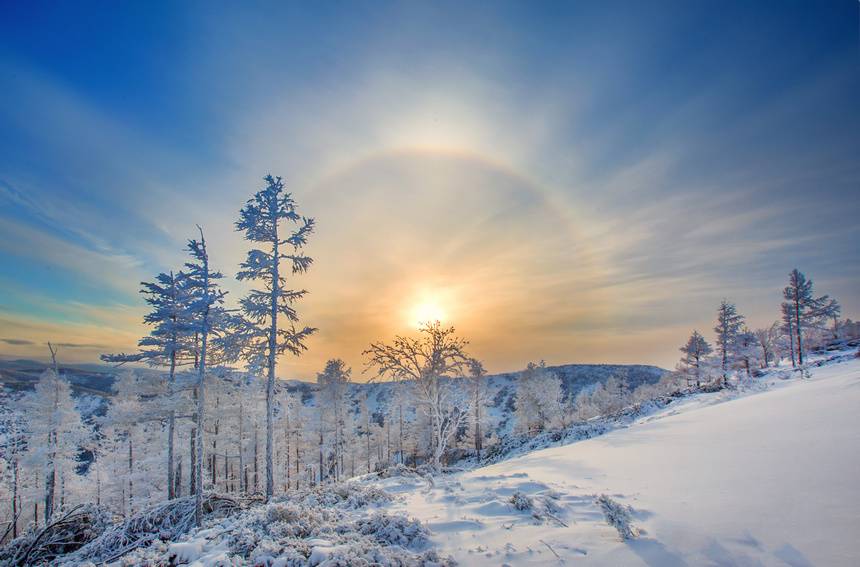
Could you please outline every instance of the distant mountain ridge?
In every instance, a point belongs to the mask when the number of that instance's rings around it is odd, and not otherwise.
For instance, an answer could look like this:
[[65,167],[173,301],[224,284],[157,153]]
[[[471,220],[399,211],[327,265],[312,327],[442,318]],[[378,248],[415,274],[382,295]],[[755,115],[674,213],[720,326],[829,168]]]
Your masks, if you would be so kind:
[[[667,371],[658,367],[646,365],[571,364],[546,367],[561,380],[563,388],[572,402],[582,389],[592,389],[599,383],[604,383],[612,376],[623,379],[631,390],[643,384],[656,383]],[[516,401],[518,371],[486,376],[487,393],[490,404],[488,415],[498,428],[499,436],[509,432],[513,424],[513,413]],[[87,394],[103,397],[110,395],[112,387],[120,370],[106,365],[82,364],[78,365],[60,365],[59,370],[70,383],[77,397]],[[42,373],[51,368],[49,364],[28,360],[0,361],[0,383],[13,390],[20,391],[32,389]],[[355,409],[363,392],[366,396],[368,409],[373,419],[381,424],[389,402],[392,398],[396,384],[392,382],[376,381],[364,383],[351,383],[348,394]],[[304,406],[316,406],[316,383],[296,381],[282,381],[283,387],[299,396]]]
[[[667,371],[655,366],[643,365],[581,364],[570,364],[546,367],[561,379],[564,389],[568,392],[577,393],[583,388],[598,382],[604,382],[611,376],[625,378],[630,388],[635,388],[644,383],[654,383]],[[72,385],[81,388],[109,393],[115,379],[121,370],[109,365],[93,364],[58,365],[61,374],[65,375]],[[40,375],[51,368],[51,364],[30,360],[0,360],[0,381],[11,388],[28,388],[39,379]],[[514,381],[519,371],[486,376],[489,385],[506,381]],[[284,382],[289,390],[300,391],[313,390],[314,383],[289,380]],[[380,384],[385,382],[368,382],[367,385]],[[362,387],[363,383],[354,383],[358,388]]]

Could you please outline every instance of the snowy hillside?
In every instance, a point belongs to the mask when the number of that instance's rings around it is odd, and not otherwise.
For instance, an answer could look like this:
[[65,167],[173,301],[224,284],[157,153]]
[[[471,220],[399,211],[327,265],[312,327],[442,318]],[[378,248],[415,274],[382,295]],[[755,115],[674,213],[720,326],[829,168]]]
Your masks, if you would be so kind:
[[[856,537],[860,522],[860,360],[850,351],[811,371],[811,378],[780,379],[776,370],[762,378],[767,388],[734,396],[726,393],[701,394],[681,400],[631,426],[590,440],[536,452],[489,467],[449,476],[428,491],[421,482],[382,481],[385,488],[404,494],[394,507],[426,522],[441,555],[450,554],[463,565],[646,565],[659,566],[706,565],[857,565],[860,543]],[[641,531],[637,538],[623,542],[593,502],[600,493],[632,508],[632,524]],[[534,502],[532,510],[519,511],[508,500],[519,490]]]
[[[140,517],[100,539],[148,542],[119,560],[120,552],[105,563],[111,567],[187,563],[196,567],[239,565],[323,566],[344,565],[449,565],[484,566],[565,565],[664,566],[704,565],[827,566],[856,565],[860,544],[855,536],[860,522],[860,417],[860,360],[856,348],[814,357],[806,374],[782,367],[723,391],[685,396],[599,437],[538,451],[483,468],[435,477],[423,476],[402,467],[388,478],[368,474],[343,485],[326,485],[281,496],[265,506],[257,505],[238,517],[207,520],[204,529],[170,541],[144,535],[140,527],[156,516]],[[598,497],[614,515],[619,530],[608,525]],[[184,502],[175,500],[173,515],[182,513]],[[627,526],[632,537],[623,540],[620,534]],[[81,564],[85,557],[78,555],[69,564]]]

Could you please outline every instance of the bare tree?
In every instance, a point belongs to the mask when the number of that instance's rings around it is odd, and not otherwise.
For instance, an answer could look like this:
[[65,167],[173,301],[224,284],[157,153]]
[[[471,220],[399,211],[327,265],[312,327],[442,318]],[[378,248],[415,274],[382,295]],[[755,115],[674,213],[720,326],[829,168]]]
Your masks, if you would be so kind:
[[366,369],[378,368],[380,377],[385,377],[400,383],[407,389],[418,406],[418,410],[428,417],[433,439],[433,466],[438,469],[451,439],[458,429],[468,422],[470,410],[468,397],[460,386],[458,378],[463,376],[469,360],[465,352],[466,341],[454,336],[454,327],[443,328],[439,321],[421,324],[420,330],[425,336],[421,339],[396,336],[392,345],[374,343],[363,354],[371,356]]
[[779,323],[775,321],[773,324],[766,328],[759,328],[754,331],[755,336],[762,353],[762,368],[767,368],[774,357],[774,352],[777,346],[777,342],[780,336],[779,329]]

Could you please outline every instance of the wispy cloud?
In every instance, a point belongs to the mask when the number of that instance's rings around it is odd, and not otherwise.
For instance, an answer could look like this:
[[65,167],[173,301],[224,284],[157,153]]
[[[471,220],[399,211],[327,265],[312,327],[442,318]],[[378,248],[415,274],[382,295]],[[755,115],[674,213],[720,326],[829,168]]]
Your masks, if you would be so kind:
[[27,346],[34,345],[37,343],[28,340],[16,339],[12,339],[0,338],[0,341],[10,345],[19,346]]

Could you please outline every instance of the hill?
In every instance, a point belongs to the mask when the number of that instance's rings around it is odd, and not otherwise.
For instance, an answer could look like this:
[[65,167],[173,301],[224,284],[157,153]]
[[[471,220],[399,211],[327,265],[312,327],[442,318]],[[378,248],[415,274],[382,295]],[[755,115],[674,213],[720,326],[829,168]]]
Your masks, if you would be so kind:
[[[491,466],[451,475],[429,489],[423,481],[396,479],[383,480],[383,487],[404,495],[392,510],[406,512],[426,523],[440,555],[450,554],[463,565],[548,565],[552,564],[657,566],[708,565],[855,565],[860,553],[856,530],[860,523],[860,432],[856,410],[860,405],[860,361],[853,351],[813,359],[824,365],[811,368],[808,380],[784,369],[771,371],[752,385],[752,391],[699,394],[682,399],[626,427],[589,440],[539,451]],[[632,524],[640,530],[637,538],[624,541],[607,523],[594,500],[600,493],[631,509]],[[531,509],[518,510],[510,499],[517,490],[533,503]]]
[[193,504],[189,498],[168,502],[108,531],[65,563],[79,565],[86,558],[104,557],[123,534],[148,544],[120,557],[111,551],[108,566],[190,563],[197,567],[264,565],[395,565],[436,566],[615,565],[619,566],[760,565],[769,566],[854,565],[860,553],[860,542],[853,536],[860,521],[860,488],[857,484],[860,449],[856,412],[860,399],[860,358],[856,348],[821,354],[803,371],[781,368],[769,370],[762,377],[734,380],[732,389],[677,397],[638,412],[634,420],[619,419],[603,436],[544,449],[481,468],[430,477],[401,467],[382,475],[366,475],[340,485],[326,484],[280,495],[267,504],[252,504],[241,513],[210,517],[203,528],[166,542],[140,531],[171,510],[182,511]]

